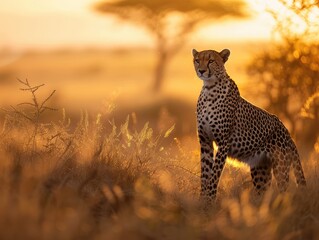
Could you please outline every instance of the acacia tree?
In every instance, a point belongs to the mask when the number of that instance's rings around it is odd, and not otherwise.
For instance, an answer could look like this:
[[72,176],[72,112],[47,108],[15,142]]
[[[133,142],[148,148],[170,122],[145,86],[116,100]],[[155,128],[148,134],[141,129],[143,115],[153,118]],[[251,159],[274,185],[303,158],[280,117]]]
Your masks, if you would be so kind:
[[151,33],[155,40],[157,59],[157,64],[155,70],[153,90],[159,91],[162,85],[166,68],[169,60],[179,51],[186,41],[189,34],[192,33],[199,23],[210,18],[219,18],[228,15],[242,17],[247,15],[244,10],[246,5],[243,0],[228,0],[224,1],[212,0],[119,0],[115,1],[107,1],[96,4],[95,9],[99,12],[107,14],[112,14],[122,19],[133,22],[145,28]]
[[[318,21],[314,20],[319,18],[319,1],[309,0],[279,0],[287,11],[272,9],[270,12],[276,21],[275,34],[280,37],[280,41],[273,43],[270,48],[262,51],[253,59],[252,63],[249,67],[249,72],[259,78],[253,80],[258,90],[258,96],[263,95],[266,102],[266,108],[277,115],[288,124],[291,132],[298,142],[302,147],[301,151],[303,156],[307,156],[313,148],[314,144],[319,133],[318,125],[319,115],[318,101],[312,96],[317,96],[319,91],[319,64],[318,60],[319,48],[317,33],[319,29]],[[311,98],[311,117],[303,118],[303,112],[305,103],[309,102]]]

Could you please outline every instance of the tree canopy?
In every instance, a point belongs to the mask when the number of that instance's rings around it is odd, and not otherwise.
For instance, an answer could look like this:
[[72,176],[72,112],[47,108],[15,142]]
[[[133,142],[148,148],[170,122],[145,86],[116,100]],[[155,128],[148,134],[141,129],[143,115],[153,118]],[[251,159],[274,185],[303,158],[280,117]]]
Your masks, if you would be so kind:
[[211,15],[211,17],[221,17],[227,15],[237,16],[242,17],[247,15],[246,11],[245,13],[246,6],[244,2],[240,0],[228,0],[224,1],[216,0],[150,0],[120,0],[116,1],[108,1],[102,2],[96,5],[96,10],[103,12],[114,13],[118,14],[118,10],[122,10],[123,14],[125,13],[127,9],[132,8],[129,10],[136,9],[140,9],[149,12],[149,15],[156,15],[163,14],[171,12],[178,12],[187,14],[191,12],[199,12]]
[[[161,0],[122,0],[106,1],[99,3],[95,6],[95,10],[102,13],[109,14],[113,14],[122,19],[134,22],[139,25],[146,28],[152,34],[155,39],[156,51],[158,55],[157,65],[155,71],[154,85],[153,89],[156,91],[160,90],[164,77],[164,73],[169,60],[184,44],[189,34],[193,32],[196,26],[205,19],[218,18],[229,15],[233,16],[242,17],[247,16],[246,5],[243,0]],[[179,15],[179,18],[170,18],[175,15]]]

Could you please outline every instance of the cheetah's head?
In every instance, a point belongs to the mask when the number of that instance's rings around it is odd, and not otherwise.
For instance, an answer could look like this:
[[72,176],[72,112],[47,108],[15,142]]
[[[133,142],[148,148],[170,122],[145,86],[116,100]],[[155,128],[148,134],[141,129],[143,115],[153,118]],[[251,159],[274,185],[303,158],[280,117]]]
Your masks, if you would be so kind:
[[228,59],[230,52],[228,49],[225,49],[220,52],[219,52],[212,50],[206,50],[199,52],[197,50],[193,49],[192,53],[194,58],[193,61],[196,73],[199,78],[205,81],[213,80],[217,79],[225,74],[226,70],[225,72],[224,64]]

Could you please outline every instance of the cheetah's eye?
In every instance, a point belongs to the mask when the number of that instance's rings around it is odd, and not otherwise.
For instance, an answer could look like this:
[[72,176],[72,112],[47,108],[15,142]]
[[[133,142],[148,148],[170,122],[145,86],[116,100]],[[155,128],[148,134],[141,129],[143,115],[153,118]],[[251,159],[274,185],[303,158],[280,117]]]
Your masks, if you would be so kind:
[[198,63],[199,63],[199,59],[195,59],[195,62]]
[[209,61],[209,63],[213,63],[214,62],[211,58]]

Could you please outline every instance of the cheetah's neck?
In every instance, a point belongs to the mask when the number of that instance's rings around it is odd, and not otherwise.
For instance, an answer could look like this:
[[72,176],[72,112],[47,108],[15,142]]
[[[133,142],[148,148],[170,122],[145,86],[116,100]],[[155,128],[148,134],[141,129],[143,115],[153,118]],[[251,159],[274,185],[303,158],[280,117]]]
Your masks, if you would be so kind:
[[223,73],[225,74],[222,74],[217,77],[212,78],[208,80],[203,80],[203,86],[202,90],[205,91],[211,91],[212,89],[219,88],[228,88],[229,86],[230,85],[234,83],[232,79],[229,77],[227,73]]

